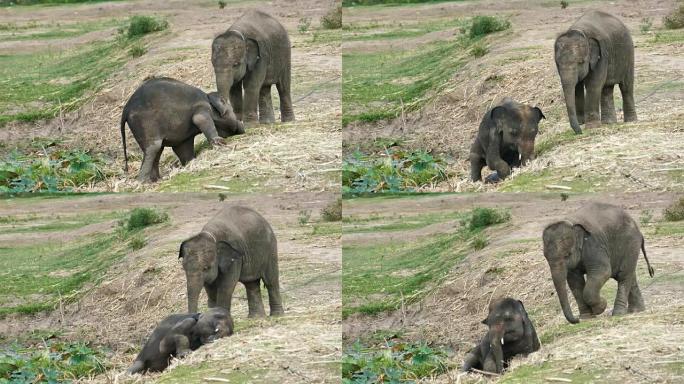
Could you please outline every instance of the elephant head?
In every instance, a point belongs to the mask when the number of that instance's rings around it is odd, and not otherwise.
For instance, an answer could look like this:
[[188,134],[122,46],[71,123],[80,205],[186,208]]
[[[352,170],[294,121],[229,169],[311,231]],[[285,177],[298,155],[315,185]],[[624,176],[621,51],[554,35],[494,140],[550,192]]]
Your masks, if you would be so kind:
[[561,81],[569,119],[572,129],[578,134],[582,132],[578,122],[577,114],[575,93],[577,84],[583,80],[588,75],[590,71],[594,71],[602,55],[602,50],[598,40],[587,37],[585,33],[579,30],[572,30],[572,29],[557,37],[555,44],[555,60]]
[[225,113],[227,113],[229,118],[234,116],[233,106],[230,105],[229,98],[230,91],[235,83],[241,81],[247,72],[253,70],[260,58],[261,44],[255,39],[245,36],[242,32],[235,30],[228,30],[214,39],[212,45],[212,55],[211,59],[214,70],[218,92],[225,106]]
[[229,106],[222,101],[218,92],[212,92],[207,94],[212,108],[212,118],[219,134],[219,136],[224,137],[232,135],[245,133],[244,123],[236,119],[234,113],[232,118],[230,118],[232,111]]
[[185,241],[181,244],[179,253],[186,276],[188,304],[188,311],[191,313],[197,312],[199,296],[204,285],[212,284],[217,278],[220,272],[226,274],[232,267],[235,262],[241,257],[241,253],[235,251],[235,248],[225,241],[217,241],[214,235],[206,231],[202,231],[197,235]]
[[[531,324],[524,307],[521,301],[510,298],[503,298],[490,303],[488,316],[481,322],[489,327],[488,336],[490,343],[490,349],[494,357],[495,367],[497,373],[501,373],[503,369],[504,358],[503,353],[503,345],[509,343],[513,343],[524,339],[526,335],[526,329],[530,328]],[[494,367],[487,367],[490,369]]]
[[570,323],[579,323],[579,319],[574,316],[571,310],[566,286],[568,269],[574,269],[579,263],[581,259],[583,242],[585,237],[588,233],[583,226],[564,220],[549,225],[544,229],[543,236],[543,247],[544,255],[549,265],[552,278],[564,315]]
[[225,308],[211,308],[207,311],[200,314],[196,324],[193,330],[194,335],[199,338],[202,345],[213,342],[215,340],[224,337],[232,335],[234,327],[231,315]]
[[521,164],[525,164],[529,161],[533,160],[535,156],[534,151],[535,138],[538,133],[538,124],[545,117],[540,108],[536,107],[532,107],[512,101],[511,99],[505,99],[502,105],[496,107],[491,110],[491,118],[494,122],[496,127],[493,133],[500,137],[502,146],[514,146],[520,155]]

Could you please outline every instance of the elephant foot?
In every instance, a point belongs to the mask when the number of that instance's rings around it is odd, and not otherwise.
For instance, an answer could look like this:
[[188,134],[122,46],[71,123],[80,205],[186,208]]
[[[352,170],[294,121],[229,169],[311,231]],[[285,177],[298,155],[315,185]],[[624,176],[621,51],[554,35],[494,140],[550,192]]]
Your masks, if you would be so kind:
[[601,126],[601,122],[597,120],[593,120],[595,121],[590,121],[585,124],[585,128],[590,129],[598,128]]
[[275,118],[272,116],[267,116],[263,117],[260,117],[259,122],[261,124],[274,124],[275,122]]
[[612,313],[611,311],[611,316],[618,316],[627,314],[627,308],[623,307],[619,307],[617,308],[613,308]]
[[624,122],[635,122],[637,121],[637,117],[636,114],[631,115],[629,114],[625,114],[624,118]]
[[271,317],[279,317],[284,315],[284,310],[281,308],[277,309],[271,309],[270,314]]
[[263,312],[251,312],[248,314],[248,318],[265,318],[266,316],[267,315]]
[[593,313],[589,312],[582,312],[584,313],[580,313],[580,319],[583,320],[591,319],[596,317]]
[[600,303],[597,305],[591,307],[591,310],[594,315],[598,315],[602,314],[605,310],[607,306],[607,302],[602,296],[600,299]]
[[293,115],[284,115],[281,117],[281,121],[284,123],[287,122],[291,122],[295,121],[295,116]]
[[614,117],[611,117],[603,118],[601,121],[602,124],[613,124],[617,123],[617,118],[613,116]]
[[628,308],[628,313],[632,313],[641,312],[645,310],[645,306],[641,305],[630,305]]

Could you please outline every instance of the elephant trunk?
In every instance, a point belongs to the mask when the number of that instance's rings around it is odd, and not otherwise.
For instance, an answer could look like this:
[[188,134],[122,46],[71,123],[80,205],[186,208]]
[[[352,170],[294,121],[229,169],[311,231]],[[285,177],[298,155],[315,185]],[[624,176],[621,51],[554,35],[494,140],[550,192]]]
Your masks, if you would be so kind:
[[554,284],[564,315],[569,322],[574,324],[579,323],[579,319],[574,316],[569,302],[566,285],[567,277],[567,273],[565,265],[561,263],[556,264],[551,266],[551,273]]
[[199,274],[197,276],[186,274],[187,286],[188,310],[189,313],[198,313],[198,302],[200,293],[203,286],[202,282],[202,278]]
[[518,147],[518,151],[521,157],[521,164],[526,165],[530,161],[534,160],[535,156],[534,149],[534,140],[524,140],[519,143]]
[[490,328],[489,333],[490,345],[490,349],[494,357],[495,364],[496,368],[496,373],[503,373],[503,345],[504,341],[505,329],[504,324],[496,324]]
[[561,79],[567,111],[568,117],[572,128],[576,134],[581,134],[582,132],[578,121],[575,102],[575,88],[577,81],[577,74],[573,71],[563,71],[561,74]]
[[217,87],[217,90],[226,108],[224,114],[221,116],[229,120],[237,120],[234,112],[233,107],[230,103],[230,91],[232,87],[233,83],[233,74],[231,71],[221,70],[215,70],[215,74]]

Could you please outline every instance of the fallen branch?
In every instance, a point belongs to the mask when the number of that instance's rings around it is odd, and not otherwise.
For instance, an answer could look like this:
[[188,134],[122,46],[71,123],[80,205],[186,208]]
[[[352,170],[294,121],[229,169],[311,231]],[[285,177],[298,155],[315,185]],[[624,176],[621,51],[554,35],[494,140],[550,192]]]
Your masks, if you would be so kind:
[[545,188],[548,189],[553,189],[568,190],[572,190],[572,188],[567,186],[559,185],[545,185]]
[[479,370],[480,369],[471,368],[470,371],[481,374],[490,376],[494,376],[496,377],[500,376],[500,375],[496,373]]
[[545,378],[546,381],[559,382],[566,382],[570,383],[573,381],[570,379],[554,377],[549,377]]
[[231,381],[227,379],[212,377],[206,377],[202,380],[213,382],[219,382],[230,383]]

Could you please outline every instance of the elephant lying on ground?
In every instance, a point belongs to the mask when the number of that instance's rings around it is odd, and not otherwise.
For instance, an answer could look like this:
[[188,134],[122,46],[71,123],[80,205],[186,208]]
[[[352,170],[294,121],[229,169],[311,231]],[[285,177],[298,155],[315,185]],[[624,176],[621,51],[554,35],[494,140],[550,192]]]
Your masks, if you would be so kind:
[[271,316],[284,314],[280,293],[277,248],[276,238],[271,227],[265,219],[254,210],[239,206],[228,206],[219,211],[203,228],[201,232],[181,244],[179,253],[186,275],[189,313],[197,310],[199,294],[204,286],[208,296],[208,306],[226,308],[230,313],[232,296],[238,281],[243,283],[246,288],[249,312],[249,317],[260,317],[265,315],[261,294],[260,284],[262,280],[268,292]]
[[570,218],[550,224],[544,229],[543,236],[544,255],[548,262],[555,287],[564,314],[569,323],[578,323],[579,319],[574,316],[570,307],[566,287],[567,282],[576,301],[580,312],[580,318],[586,318],[603,313],[607,305],[606,300],[600,296],[600,290],[610,277],[619,282],[612,315],[617,315],[645,310],[645,306],[636,278],[636,268],[640,249],[644,254],[650,277],[655,275],[646,255],[644,239],[635,221],[620,207],[602,203],[588,203]]
[[276,86],[280,99],[281,122],[295,121],[290,92],[291,72],[291,46],[287,32],[277,20],[262,11],[250,10],[234,22],[228,30],[215,38],[212,44],[212,55],[211,59],[215,73],[218,92],[226,103],[228,117],[235,116],[246,123],[251,123],[257,121],[257,105],[258,107],[258,118],[261,123],[273,123],[275,119],[273,110],[271,92],[272,85]]
[[[614,85],[619,85],[623,100],[624,122],[637,121],[634,97],[634,45],[628,29],[619,19],[607,13],[599,11],[589,11],[574,23],[569,30],[558,37],[555,43],[555,60],[562,86],[571,127],[577,134],[582,133],[580,125],[586,123],[587,128],[597,127],[602,123],[613,123],[617,121],[613,97]],[[599,119],[599,102],[600,104],[600,122]]]
[[482,323],[488,325],[489,330],[478,345],[466,355],[462,371],[468,371],[473,368],[494,373],[502,373],[512,358],[517,355],[526,355],[540,349],[540,343],[533,325],[521,301],[510,298],[502,298],[490,304],[488,317]]
[[231,315],[223,308],[213,308],[204,313],[174,314],[167,317],[160,322],[148,339],[132,365],[126,372],[132,374],[149,371],[157,372],[162,371],[169,365],[172,357],[182,358],[202,345],[210,343],[219,338],[232,335],[234,327]]
[[220,117],[225,108],[217,93],[206,93],[200,89],[170,78],[153,78],[144,82],[133,94],[124,107],[120,126],[124,152],[126,173],[128,169],[128,162],[125,135],[125,126],[127,122],[134,137],[144,154],[139,176],[140,181],[155,181],[159,179],[159,160],[165,147],[171,147],[183,166],[195,157],[194,137],[202,132],[211,145],[221,145],[224,137],[244,133],[244,127],[242,123],[234,119]]
[[486,165],[492,170],[496,170],[496,175],[491,175],[486,178],[486,182],[494,182],[507,177],[511,173],[511,168],[521,166],[534,159],[534,145],[539,123],[545,117],[540,108],[518,103],[509,98],[505,98],[501,104],[489,110],[484,116],[480,125],[478,133],[470,150],[471,176],[472,182],[481,181],[481,170]]

